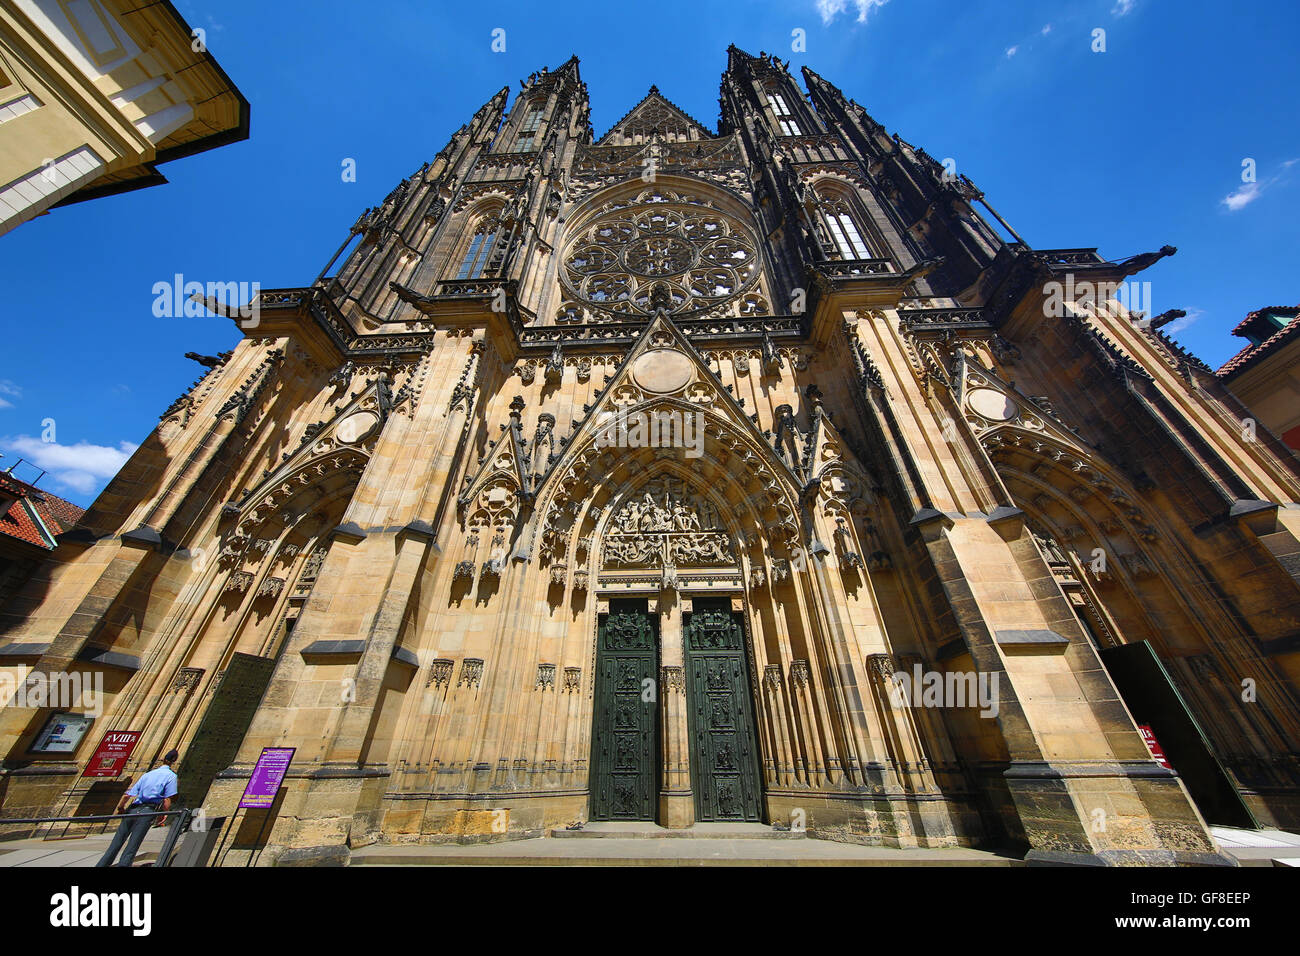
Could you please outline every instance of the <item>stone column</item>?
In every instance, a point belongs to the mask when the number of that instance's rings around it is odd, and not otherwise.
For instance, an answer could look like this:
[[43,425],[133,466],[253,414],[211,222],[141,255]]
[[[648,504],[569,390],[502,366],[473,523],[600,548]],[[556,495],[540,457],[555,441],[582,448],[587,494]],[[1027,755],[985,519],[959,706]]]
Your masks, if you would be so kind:
[[659,823],[667,828],[687,828],[694,824],[694,801],[690,770],[690,742],[685,685],[682,613],[690,609],[690,598],[678,601],[674,591],[665,590],[658,601],[661,678],[659,685],[662,767],[659,800]]

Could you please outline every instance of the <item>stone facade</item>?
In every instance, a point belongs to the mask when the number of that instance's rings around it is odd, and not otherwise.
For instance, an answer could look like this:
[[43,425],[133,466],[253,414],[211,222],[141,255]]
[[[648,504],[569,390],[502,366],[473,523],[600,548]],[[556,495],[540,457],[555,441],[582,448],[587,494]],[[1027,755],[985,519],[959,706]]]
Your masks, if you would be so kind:
[[[1267,436],[1246,442],[1237,421],[1246,413],[1202,364],[1118,306],[1077,294],[1052,302],[1054,283],[1118,283],[1172,250],[1114,263],[1087,249],[1041,251],[1003,240],[979,211],[981,192],[878,124],[822,77],[805,69],[806,98],[781,62],[730,48],[716,135],[654,90],[597,141],[576,60],[529,77],[509,110],[503,89],[438,154],[357,221],[338,254],[312,286],[263,292],[241,342],[178,400],[46,566],[4,610],[5,646],[25,646],[37,671],[111,671],[102,729],[143,730],[130,772],[179,745],[185,797],[229,817],[264,746],[298,748],[272,818],[239,815],[223,863],[328,863],[367,843],[507,839],[587,820],[594,811],[655,818],[664,826],[752,817],[838,839],[895,846],[1011,845],[1039,861],[1221,863],[1189,785],[1153,760],[1133,719],[1141,694],[1117,691],[1105,655],[1148,641],[1197,719],[1235,799],[1264,823],[1300,823],[1297,704],[1300,498],[1296,459]],[[112,802],[77,778],[98,737],[59,759],[29,752],[49,711],[0,711],[5,814]],[[996,687],[994,706],[901,695],[900,673]],[[648,805],[631,808],[646,771],[653,774]]]

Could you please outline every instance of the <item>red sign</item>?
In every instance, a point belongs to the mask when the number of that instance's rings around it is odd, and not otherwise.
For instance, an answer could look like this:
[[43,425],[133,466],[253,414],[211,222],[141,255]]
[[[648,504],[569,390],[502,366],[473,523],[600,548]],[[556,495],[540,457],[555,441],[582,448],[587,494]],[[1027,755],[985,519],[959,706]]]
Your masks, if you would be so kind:
[[115,777],[123,772],[125,765],[141,735],[138,731],[109,731],[104,736],[88,763],[83,773],[83,777]]
[[1152,756],[1161,767],[1172,770],[1172,766],[1167,759],[1152,730],[1149,725],[1138,725],[1140,731]]

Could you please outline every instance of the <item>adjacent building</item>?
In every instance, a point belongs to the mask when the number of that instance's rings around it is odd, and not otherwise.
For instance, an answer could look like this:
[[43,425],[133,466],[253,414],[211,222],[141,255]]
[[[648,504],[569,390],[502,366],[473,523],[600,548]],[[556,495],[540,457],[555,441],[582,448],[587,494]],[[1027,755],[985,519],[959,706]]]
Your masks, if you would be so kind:
[[1247,339],[1249,344],[1217,370],[1217,375],[1259,418],[1259,423],[1279,436],[1289,448],[1300,451],[1300,306],[1271,306],[1251,312],[1233,330],[1234,335]]
[[[901,847],[1010,846],[1034,861],[1094,864],[1222,863],[1206,823],[1300,825],[1300,466],[1268,431],[1247,440],[1242,407],[1213,372],[1108,295],[1174,249],[1113,261],[1091,248],[1033,249],[1000,220],[977,187],[883,126],[823,77],[730,47],[715,128],[689,115],[655,89],[598,136],[576,58],[496,94],[429,160],[353,223],[319,281],[261,293],[239,344],[179,397],[43,568],[0,612],[0,647],[19,647],[36,675],[102,674],[106,697],[98,717],[78,703],[0,710],[0,798],[5,815],[110,807],[126,781],[79,778],[106,730],[141,732],[127,774],[179,746],[183,798],[233,827],[219,863],[340,863],[365,843],[517,838],[593,820],[652,821],[668,829],[721,820],[803,826],[826,838]],[[266,747],[296,748],[284,784],[269,811],[237,807]]]
[[167,182],[158,165],[247,138],[249,131],[249,104],[206,48],[206,33],[191,28],[170,2],[137,3],[126,0],[18,0],[0,5],[0,235],[56,206]]
[[84,509],[62,498],[14,476],[11,469],[0,474],[0,605],[8,599],[31,572],[52,554],[57,545],[57,536],[73,528],[83,515]]

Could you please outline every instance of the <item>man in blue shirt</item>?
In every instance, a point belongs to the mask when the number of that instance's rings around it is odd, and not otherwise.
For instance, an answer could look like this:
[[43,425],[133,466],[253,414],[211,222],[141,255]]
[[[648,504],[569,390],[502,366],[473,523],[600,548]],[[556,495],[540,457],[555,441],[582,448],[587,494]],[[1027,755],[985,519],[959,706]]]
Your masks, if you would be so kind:
[[[177,776],[172,767],[178,758],[178,752],[172,749],[163,757],[163,765],[144,774],[134,785],[127,789],[117,806],[116,811],[127,813],[109,847],[95,866],[104,867],[114,865],[113,860],[125,842],[125,851],[116,866],[130,867],[138,850],[152,823],[154,814],[170,810],[171,798],[177,794]],[[165,821],[165,817],[159,816],[159,822]]]

